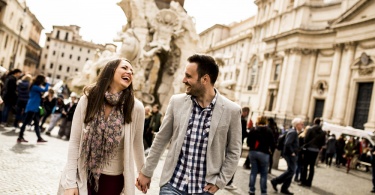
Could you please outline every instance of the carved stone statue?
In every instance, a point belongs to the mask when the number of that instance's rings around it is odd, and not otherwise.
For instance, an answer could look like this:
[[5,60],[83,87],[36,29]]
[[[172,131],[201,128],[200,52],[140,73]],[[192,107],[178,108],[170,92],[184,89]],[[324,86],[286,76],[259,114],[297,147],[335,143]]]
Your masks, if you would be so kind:
[[97,57],[86,62],[82,71],[79,76],[75,76],[69,83],[70,88],[81,94],[82,87],[96,81],[95,80],[102,68],[108,61],[120,57],[128,58],[131,62],[134,70],[133,85],[136,97],[140,99],[146,104],[158,103],[162,105],[168,103],[170,95],[183,92],[184,88],[182,81],[184,68],[188,57],[195,53],[198,48],[198,44],[199,37],[196,32],[193,18],[188,15],[178,2],[171,1],[168,9],[159,9],[156,5],[155,0],[121,0],[118,4],[124,12],[127,18],[127,23],[117,35],[114,40],[123,43],[118,53],[109,49],[97,54]]

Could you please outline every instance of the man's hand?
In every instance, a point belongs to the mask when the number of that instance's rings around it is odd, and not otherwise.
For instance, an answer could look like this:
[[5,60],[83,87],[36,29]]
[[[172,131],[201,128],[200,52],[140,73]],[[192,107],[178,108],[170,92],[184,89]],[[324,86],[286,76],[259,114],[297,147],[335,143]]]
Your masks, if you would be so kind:
[[207,192],[212,193],[210,194],[215,194],[219,189],[216,185],[212,184],[208,184],[204,187],[204,191]]
[[148,189],[149,189],[151,181],[151,178],[144,175],[140,172],[138,178],[137,178],[135,186],[141,191],[145,194],[146,194]]
[[66,189],[64,192],[64,195],[79,195],[78,188],[74,188],[70,189]]

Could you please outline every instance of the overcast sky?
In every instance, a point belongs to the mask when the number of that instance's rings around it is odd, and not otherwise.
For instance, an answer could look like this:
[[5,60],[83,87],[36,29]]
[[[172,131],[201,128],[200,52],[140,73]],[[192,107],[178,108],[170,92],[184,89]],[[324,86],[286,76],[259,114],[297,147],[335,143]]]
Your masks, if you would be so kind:
[[[124,13],[120,7],[115,4],[121,0],[26,0],[26,2],[32,12],[33,12],[44,27],[43,35],[41,38],[41,45],[44,46],[45,38],[44,34],[51,31],[53,25],[68,25],[73,24],[81,27],[80,34],[84,40],[102,44],[107,43],[113,43],[113,39],[121,29],[122,25],[126,24],[126,18]],[[184,8],[187,10],[188,14],[196,19],[196,28],[199,33],[215,24],[229,24],[233,22],[238,22],[256,14],[257,9],[253,0],[185,0]]]

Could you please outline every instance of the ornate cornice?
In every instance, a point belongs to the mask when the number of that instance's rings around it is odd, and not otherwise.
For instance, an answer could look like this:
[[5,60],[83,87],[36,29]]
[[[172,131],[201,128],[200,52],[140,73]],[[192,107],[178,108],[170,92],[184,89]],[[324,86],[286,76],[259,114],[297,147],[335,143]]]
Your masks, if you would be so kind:
[[375,48],[375,43],[371,43],[361,42],[363,43],[359,43],[358,46],[362,49],[371,49]]

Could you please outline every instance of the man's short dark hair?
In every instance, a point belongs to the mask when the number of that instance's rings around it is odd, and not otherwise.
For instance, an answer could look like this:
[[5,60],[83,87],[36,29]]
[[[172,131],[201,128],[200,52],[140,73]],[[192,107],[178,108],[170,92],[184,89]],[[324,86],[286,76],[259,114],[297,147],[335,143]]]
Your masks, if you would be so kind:
[[198,79],[199,79],[205,75],[208,74],[210,78],[212,86],[216,82],[219,72],[219,68],[213,57],[209,56],[210,55],[198,54],[194,54],[188,58],[188,62],[192,63],[196,63],[197,65]]
[[321,123],[321,119],[319,118],[315,118],[314,120],[314,124],[319,125]]
[[243,107],[242,110],[242,112],[249,112],[250,111],[249,107]]
[[13,75],[18,73],[22,73],[23,72],[19,69],[15,69],[11,70],[8,74],[9,75]]

